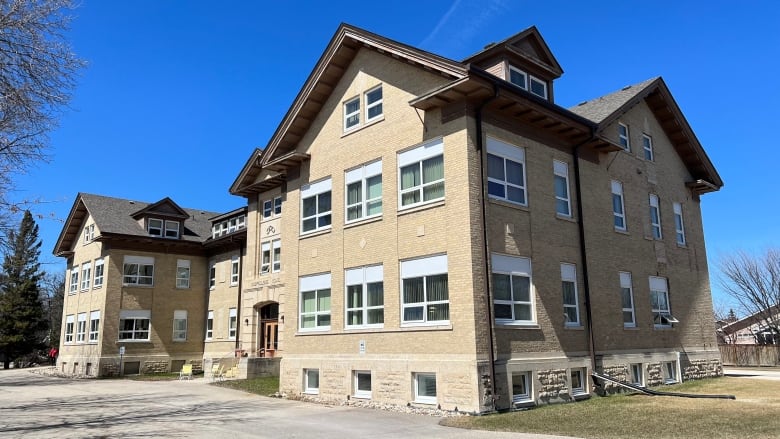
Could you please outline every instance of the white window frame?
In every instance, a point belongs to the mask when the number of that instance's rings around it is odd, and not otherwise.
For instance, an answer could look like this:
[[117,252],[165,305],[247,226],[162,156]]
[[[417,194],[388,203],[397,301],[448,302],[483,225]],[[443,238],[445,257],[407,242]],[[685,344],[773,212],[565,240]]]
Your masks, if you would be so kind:
[[[370,218],[382,216],[382,159],[366,164],[354,169],[345,172],[345,224],[361,221]],[[368,199],[369,180],[376,178],[379,177],[380,192],[378,196],[370,199]],[[356,184],[360,184],[360,199],[350,205],[349,198],[349,187]],[[369,208],[378,206],[379,212],[373,214],[369,214]],[[355,219],[349,219],[351,210],[356,210],[358,215]]]
[[74,294],[78,292],[79,284],[78,280],[79,278],[79,266],[78,265],[71,267],[69,290],[68,289],[69,294]]
[[[572,218],[571,205],[569,183],[568,164],[561,161],[553,160],[554,176],[554,187],[556,203],[556,215],[568,218]],[[563,186],[565,189],[565,194],[558,194],[557,187],[557,181],[561,181],[559,179],[563,179]],[[565,203],[565,211],[562,212],[560,208],[564,205],[560,203]]]
[[[514,371],[510,373],[511,381],[510,388],[512,392],[512,403],[520,403],[532,401],[533,399],[532,373],[529,371]],[[515,385],[518,380],[522,382],[522,387],[524,387],[525,391],[524,393],[515,393]]]
[[630,142],[630,133],[628,125],[622,123],[618,123],[618,138],[620,146],[626,151],[631,151]]
[[95,227],[94,223],[85,226],[84,231],[84,244],[86,244],[90,242],[94,239],[94,231]]
[[[524,71],[514,66],[510,65],[509,68],[509,73],[507,79],[507,81],[519,87],[524,90],[529,90],[528,85],[529,81],[528,74]],[[523,83],[519,84],[513,81],[512,80],[512,73],[517,73],[523,77]]]
[[[542,98],[547,99],[548,97],[548,86],[547,82],[539,78],[529,74],[529,84],[528,91],[533,94]],[[541,94],[537,93],[534,89],[534,84],[538,84],[542,86],[543,93]]]
[[[625,205],[623,191],[623,186],[621,182],[613,179],[611,182],[612,203],[613,209],[613,219],[614,229],[618,231],[627,231],[627,220],[625,212]],[[616,200],[619,200],[619,204],[620,212],[616,211]],[[618,224],[618,221],[622,223],[622,225]]]
[[[353,373],[353,397],[357,398],[372,399],[372,384],[373,386],[372,374],[370,370],[354,370]],[[361,384],[365,384],[365,382],[361,383],[360,378],[368,375],[368,389],[362,388],[361,390]]]
[[162,237],[163,235],[164,225],[165,221],[161,219],[157,218],[147,218],[147,233],[151,236]]
[[309,394],[319,394],[319,369],[313,368],[307,368],[303,370],[304,383],[303,385],[304,389],[304,393]]
[[[525,148],[510,144],[491,137],[487,137],[486,145],[488,164],[488,197],[523,206],[528,206],[527,171],[525,157]],[[507,160],[520,166],[521,172],[521,184],[513,183],[509,182],[507,167]],[[502,167],[503,179],[491,177],[489,168],[490,156],[493,156],[502,160]],[[509,189],[519,190],[522,195],[522,200],[509,199]],[[493,183],[493,187],[502,186],[504,192],[503,196],[491,193],[491,183]]]
[[[327,331],[331,329],[332,317],[332,302],[331,273],[313,275],[299,277],[299,289],[298,298],[299,302],[298,313],[299,318],[298,329],[301,332],[308,332]],[[308,293],[314,293],[314,299],[315,309],[312,311],[303,311],[303,295]],[[310,327],[304,327],[304,317],[314,317],[314,326]],[[327,309],[319,309],[320,303],[320,299],[327,296],[329,298],[327,306]],[[327,324],[320,324],[320,319],[327,317]]]
[[[505,306],[510,306],[512,311],[512,319],[494,317],[497,324],[510,325],[536,325],[535,300],[535,290],[533,282],[531,259],[523,257],[497,254],[493,253],[491,256],[491,266],[493,275],[502,275],[509,276],[510,296],[510,300],[500,299],[496,299],[495,288],[496,283],[493,281],[493,296],[494,316],[498,316],[495,310],[496,305]],[[529,301],[516,300],[514,289],[514,277],[520,277],[527,278],[529,287],[528,296]],[[530,308],[531,320],[522,320],[517,318],[515,307],[519,305]]]
[[271,241],[271,272],[276,273],[281,272],[281,239],[276,239]]
[[88,343],[95,343],[99,341],[99,336],[100,310],[90,312],[89,322],[89,326]]
[[684,224],[683,211],[681,203],[677,202],[673,203],[673,207],[675,222],[676,241],[678,245],[685,246],[687,243]]
[[[182,342],[187,340],[188,322],[188,314],[187,310],[174,310],[173,323],[172,342]],[[182,322],[183,320],[183,328],[177,327],[177,323]]]
[[644,371],[644,367],[642,363],[631,363],[629,366],[629,382],[634,385],[644,387],[645,385]]
[[209,266],[209,290],[214,290],[216,287],[216,262],[212,261]]
[[[383,265],[375,265],[354,268],[345,270],[345,298],[344,302],[345,310],[345,328],[349,329],[362,328],[382,328],[384,324],[384,282]],[[380,305],[369,306],[369,297],[368,286],[377,284],[381,284],[382,302]],[[349,288],[355,286],[360,286],[360,306],[349,307]],[[381,322],[377,323],[368,323],[370,311],[381,311]],[[361,322],[354,324],[350,323],[352,313],[359,313]]]
[[190,289],[191,269],[191,261],[187,260],[177,259],[176,284],[176,289]]
[[[400,266],[401,316],[401,326],[418,326],[447,325],[450,323],[449,316],[450,308],[449,291],[449,285],[446,292],[447,300],[429,300],[428,283],[428,278],[432,276],[439,276],[444,275],[448,286],[449,282],[448,275],[448,258],[446,254],[443,254],[401,261]],[[406,292],[404,288],[404,281],[414,279],[422,279],[423,293],[423,301],[406,303]],[[436,305],[446,305],[447,320],[430,320],[429,315],[431,308]],[[422,308],[422,319],[410,320],[406,320],[406,311],[415,308]]]
[[[586,368],[570,368],[570,389],[572,395],[579,395],[586,394],[588,387],[588,383],[586,375]],[[575,376],[578,376],[580,381],[579,386],[575,386]]]
[[[562,298],[564,311],[564,325],[568,327],[578,327],[582,326],[580,314],[576,268],[576,264],[562,263],[560,265],[562,292],[564,294],[564,288],[565,284],[571,284],[573,288],[574,300],[574,304],[566,303],[565,297]],[[577,320],[571,321],[566,310],[573,308]]]
[[[154,285],[154,257],[130,256],[124,256],[123,273],[123,285],[137,287],[150,287]],[[146,274],[146,267],[151,267],[151,274]],[[132,267],[135,266],[135,274],[132,273]],[[128,274],[128,267],[131,267],[131,273]],[[142,270],[144,273],[142,276]]]
[[[397,154],[398,168],[398,210],[405,210],[440,201],[445,199],[446,193],[444,161],[444,146],[442,138],[438,138]],[[424,181],[424,163],[441,157],[442,163],[442,178],[430,181]],[[419,174],[419,184],[404,188],[402,176],[404,168],[415,168]],[[442,184],[442,196],[425,200],[426,189]],[[419,201],[404,204],[404,194],[416,194]]]
[[261,261],[260,270],[260,274],[265,274],[270,273],[271,265],[271,241],[261,243],[261,248],[260,263]]
[[653,146],[652,137],[644,133],[642,135],[642,141],[644,153],[644,159],[650,161],[654,161],[654,151]]
[[664,237],[662,235],[661,216],[659,204],[659,197],[655,194],[649,194],[649,215],[651,226],[651,231],[653,239],[660,240]]
[[[361,126],[360,118],[361,112],[361,96],[356,96],[343,102],[343,124],[344,132],[347,132],[356,129]],[[348,111],[348,106],[356,102],[358,107],[353,111]],[[352,120],[355,121],[351,123],[351,118],[357,118]]]
[[[311,183],[303,186],[300,191],[301,195],[301,213],[300,234],[303,235],[331,229],[332,225],[332,211],[333,207],[332,190],[332,181],[330,177],[313,183]],[[305,202],[314,197],[315,209],[314,214],[304,217],[305,213],[304,208]],[[330,199],[330,205],[328,210],[320,210],[321,197],[327,195]],[[305,223],[310,220],[314,221],[314,227],[309,229],[305,229]],[[320,225],[320,222],[327,218],[327,224]]]
[[[424,404],[437,404],[437,397],[438,389],[435,373],[421,372],[413,372],[414,398],[414,402]],[[421,379],[433,379],[434,387],[434,393],[432,396],[428,394],[424,394],[420,392],[422,383]],[[426,393],[428,393],[426,388]]]
[[92,285],[90,285],[92,278],[91,267],[92,267],[90,262],[87,262],[81,265],[81,291],[88,291]]
[[205,328],[206,332],[205,335],[205,341],[209,341],[213,339],[214,316],[214,311],[210,309],[207,313],[207,318]]
[[87,334],[87,313],[78,313],[77,318],[76,343],[85,343]]
[[180,230],[180,221],[173,221],[165,220],[165,229],[164,233],[165,233],[164,237],[171,239],[178,239]]
[[[150,341],[150,336],[152,332],[151,317],[151,310],[120,310],[119,329],[119,334],[118,338],[119,342],[127,342]],[[133,329],[124,330],[123,322],[128,320],[133,321]],[[147,323],[147,328],[143,330],[143,325],[139,323],[146,321]],[[123,334],[129,335],[129,338],[123,338]],[[145,333],[147,338],[140,338]]]
[[235,340],[237,335],[238,320],[237,309],[233,307],[229,309],[228,318],[228,340]]
[[72,315],[67,315],[65,321],[65,326],[64,324],[65,329],[64,334],[65,334],[64,341],[65,344],[70,344],[74,343],[75,325],[75,315],[71,314]]
[[[619,272],[619,276],[621,296],[621,303],[623,316],[622,318],[624,328],[632,328],[636,327],[636,320],[634,300],[633,293],[632,276],[630,272]],[[626,307],[625,298],[626,300],[625,294],[628,294],[628,298],[630,302],[630,306]],[[631,321],[626,321],[627,312],[631,314]]]
[[672,361],[665,361],[661,363],[662,373],[665,384],[670,384],[679,382],[678,375],[677,361]]
[[[679,321],[671,315],[671,309],[670,298],[669,296],[667,279],[663,277],[650,276],[649,280],[651,307],[653,315],[654,327],[657,328],[668,328],[672,327],[672,323],[678,323]],[[654,300],[655,296],[663,296],[666,306],[665,308],[657,305],[662,305],[661,300]]]
[[97,289],[102,287],[104,281],[104,277],[105,273],[104,272],[105,268],[104,259],[100,258],[95,260],[95,269],[93,275],[94,276],[93,283],[93,289]]
[[[381,84],[368,90],[363,94],[364,98],[365,114],[365,124],[381,119],[384,115],[382,105],[383,107],[383,95],[382,86]],[[369,95],[379,90],[379,99],[369,103]],[[380,112],[372,117],[369,116],[371,110],[377,107],[380,107]]]
[[[281,215],[282,207],[282,196],[276,196],[263,202],[262,218],[265,219],[273,218]],[[244,222],[242,220],[243,214],[239,219],[237,226],[238,229],[243,228],[239,225]]]
[[240,274],[240,269],[239,258],[237,255],[231,257],[231,271],[230,286],[237,286],[239,282]]

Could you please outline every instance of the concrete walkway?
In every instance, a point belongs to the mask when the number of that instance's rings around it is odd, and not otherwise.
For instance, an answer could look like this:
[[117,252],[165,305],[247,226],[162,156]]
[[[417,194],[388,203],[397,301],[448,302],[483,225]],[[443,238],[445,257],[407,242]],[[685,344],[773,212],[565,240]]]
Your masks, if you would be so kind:
[[776,367],[749,367],[745,368],[737,367],[724,367],[724,375],[728,376],[750,378],[757,379],[780,380],[780,368]]
[[0,370],[0,437],[51,438],[111,437],[115,438],[162,437],[211,438],[401,438],[477,438],[552,439],[561,437],[541,435],[501,433],[455,429],[438,425],[439,418],[350,407],[336,407],[269,398],[209,385],[204,378],[186,381],[78,380],[49,377],[33,373],[27,369]]

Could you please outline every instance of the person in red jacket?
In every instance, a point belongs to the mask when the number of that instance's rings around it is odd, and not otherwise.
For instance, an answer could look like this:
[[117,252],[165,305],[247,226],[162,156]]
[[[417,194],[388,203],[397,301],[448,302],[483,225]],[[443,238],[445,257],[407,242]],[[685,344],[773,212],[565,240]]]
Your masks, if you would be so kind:
[[56,359],[58,355],[58,350],[56,347],[52,347],[49,352],[50,363],[52,366],[56,365]]

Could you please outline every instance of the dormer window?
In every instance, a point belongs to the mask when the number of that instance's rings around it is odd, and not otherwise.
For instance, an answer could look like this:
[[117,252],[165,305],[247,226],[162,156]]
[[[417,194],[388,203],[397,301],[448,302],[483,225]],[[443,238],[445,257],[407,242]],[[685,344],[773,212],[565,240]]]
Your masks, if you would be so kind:
[[514,84],[525,90],[528,90],[527,79],[528,75],[524,72],[510,65],[509,81]]
[[147,228],[149,235],[154,236],[162,236],[164,221],[160,219],[149,218],[147,224]]
[[543,80],[527,73],[513,66],[509,66],[509,82],[540,97],[547,99],[548,94],[547,91],[547,83]]
[[534,94],[543,98],[547,99],[547,83],[540,79],[530,75],[530,91]]
[[149,218],[147,221],[147,230],[150,236],[172,238],[174,239],[179,238],[180,226],[180,221],[175,221],[165,220],[154,218]]
[[179,238],[179,233],[180,223],[176,221],[165,221],[165,238]]

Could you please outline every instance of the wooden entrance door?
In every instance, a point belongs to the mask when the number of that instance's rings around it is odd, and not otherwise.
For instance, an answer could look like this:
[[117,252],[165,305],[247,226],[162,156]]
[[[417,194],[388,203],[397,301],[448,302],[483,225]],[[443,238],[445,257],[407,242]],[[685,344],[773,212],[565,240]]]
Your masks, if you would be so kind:
[[263,339],[264,357],[274,357],[276,351],[278,347],[278,321],[274,320],[275,321],[267,321],[263,322]]

